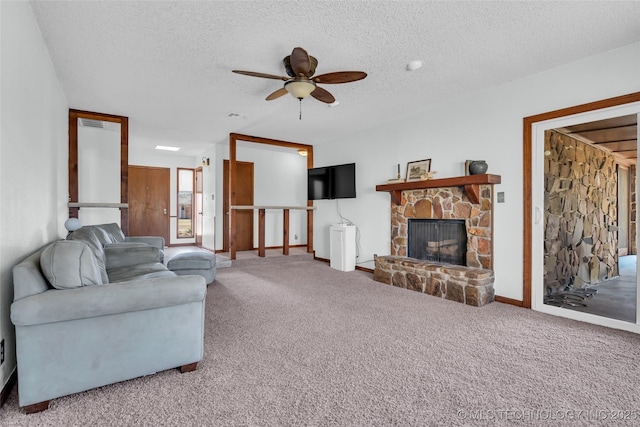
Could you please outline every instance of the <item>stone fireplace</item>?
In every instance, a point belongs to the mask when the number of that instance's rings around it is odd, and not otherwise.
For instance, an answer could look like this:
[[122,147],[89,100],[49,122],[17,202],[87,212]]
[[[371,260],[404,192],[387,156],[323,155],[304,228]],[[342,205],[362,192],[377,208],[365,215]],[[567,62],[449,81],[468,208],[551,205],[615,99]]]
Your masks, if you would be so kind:
[[[501,183],[498,175],[474,175],[465,177],[451,178],[406,183],[379,185],[377,191],[389,191],[392,199],[391,210],[391,255],[376,257],[374,279],[381,282],[480,307],[494,300],[493,280],[493,184]],[[421,229],[426,224],[426,228],[438,228],[421,243],[415,244],[415,228]]]

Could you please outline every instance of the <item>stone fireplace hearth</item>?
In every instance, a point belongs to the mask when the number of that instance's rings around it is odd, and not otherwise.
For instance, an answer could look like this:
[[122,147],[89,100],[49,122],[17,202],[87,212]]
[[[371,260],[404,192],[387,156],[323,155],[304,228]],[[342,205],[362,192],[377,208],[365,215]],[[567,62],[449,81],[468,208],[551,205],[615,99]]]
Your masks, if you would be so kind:
[[[471,176],[376,186],[378,191],[390,191],[392,200],[391,211],[391,255],[376,257],[374,279],[380,282],[476,306],[484,305],[494,300],[493,280],[493,184],[500,183],[500,177],[495,175],[475,175]],[[466,252],[462,258],[461,265],[409,257],[409,223],[416,219],[435,219],[442,221],[463,222],[466,233]],[[453,240],[445,237],[428,245],[450,245]]]

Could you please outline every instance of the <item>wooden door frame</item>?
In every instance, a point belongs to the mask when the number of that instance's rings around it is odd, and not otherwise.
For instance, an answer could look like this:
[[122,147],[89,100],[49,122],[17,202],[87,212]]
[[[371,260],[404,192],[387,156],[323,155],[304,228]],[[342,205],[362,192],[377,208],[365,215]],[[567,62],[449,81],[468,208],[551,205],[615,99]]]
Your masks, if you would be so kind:
[[[176,236],[176,240],[181,239],[195,239],[195,228],[196,228],[194,215],[196,215],[196,168],[178,167],[176,169]],[[188,170],[192,172],[192,204],[191,202],[192,210],[192,235],[189,237],[180,237],[179,233],[180,227],[180,206],[179,202],[180,186],[180,170]]]
[[[223,159],[223,187],[224,185],[225,178],[228,173],[229,178],[226,178],[227,186],[230,180],[230,160]],[[223,252],[229,252],[230,245],[229,234],[227,233],[223,233]],[[249,162],[241,161],[236,160],[235,165],[240,164],[251,165],[251,170],[252,176],[255,170],[253,162]],[[251,241],[253,246],[254,233],[253,222],[252,221],[251,226]],[[223,213],[225,210],[225,204],[228,203],[230,199],[227,194],[227,197],[225,201],[223,201]],[[251,199],[254,200],[254,186],[252,182],[251,195]],[[227,166],[227,174],[224,173],[224,166],[226,162]],[[231,219],[229,213],[229,218],[228,225],[230,230],[230,223]],[[224,217],[227,215],[223,215],[223,228],[224,226]],[[255,181],[254,176],[251,178]],[[252,215],[252,220],[254,217]],[[235,183],[234,186],[235,189]]]
[[[202,181],[203,177],[203,166],[197,166],[194,171],[194,208],[198,208],[197,204],[198,202],[198,173],[200,176],[200,191],[201,196],[200,204],[201,202],[200,209],[203,212],[196,212],[196,219],[194,225],[195,232],[194,233],[194,239],[196,247],[202,247],[202,234],[204,223],[204,218],[203,214],[204,206],[204,190]],[[200,242],[198,242],[198,229],[200,232]]]
[[533,161],[532,127],[535,123],[563,117],[632,103],[640,101],[640,91],[620,96],[548,112],[524,118],[523,123],[523,217],[524,224],[523,249],[523,301],[510,300],[509,303],[531,309],[532,303],[532,228],[533,222],[532,213],[533,205],[532,196],[533,174],[532,159]]
[[[234,206],[236,202],[235,191],[236,182],[235,181],[237,141],[242,141],[259,144],[263,144],[290,148],[293,149],[302,149],[307,151],[307,169],[313,168],[313,146],[305,144],[284,141],[233,133],[230,133],[229,138],[229,206]],[[231,209],[229,213],[230,219],[229,224],[228,235],[230,259],[236,259],[236,246],[235,242],[236,236],[236,211]],[[313,252],[313,210],[307,210],[307,252]],[[307,200],[307,206],[313,206],[313,201]]]
[[[78,196],[79,192],[78,175],[78,119],[83,118],[100,121],[106,121],[120,124],[120,192],[121,198],[120,203],[128,205],[128,117],[73,109],[69,109],[69,141],[68,174],[69,192],[68,203],[79,203]],[[128,236],[128,207],[121,207],[121,228],[124,234]],[[79,214],[79,207],[69,207],[69,218],[78,218]]]

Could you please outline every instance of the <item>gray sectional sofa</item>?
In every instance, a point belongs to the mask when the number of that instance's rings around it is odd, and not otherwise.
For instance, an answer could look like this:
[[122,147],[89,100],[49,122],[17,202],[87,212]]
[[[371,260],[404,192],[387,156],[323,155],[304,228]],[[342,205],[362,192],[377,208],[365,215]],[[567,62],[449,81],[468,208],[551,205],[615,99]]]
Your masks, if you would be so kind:
[[18,371],[19,403],[28,413],[47,409],[50,399],[177,367],[184,372],[195,369],[203,354],[203,346],[206,286],[205,279],[198,275],[177,276],[163,265],[160,248],[140,242],[101,244],[87,231],[77,234],[71,239],[54,242],[33,253],[13,268],[14,301],[11,307],[11,318],[16,328],[16,344]]

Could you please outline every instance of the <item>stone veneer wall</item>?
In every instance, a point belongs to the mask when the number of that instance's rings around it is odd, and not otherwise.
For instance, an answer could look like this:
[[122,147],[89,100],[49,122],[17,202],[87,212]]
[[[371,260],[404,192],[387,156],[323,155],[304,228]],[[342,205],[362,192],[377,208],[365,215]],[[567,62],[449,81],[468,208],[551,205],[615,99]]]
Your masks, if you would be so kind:
[[617,232],[612,227],[617,226],[617,172],[614,157],[604,151],[562,134],[555,131],[546,131],[545,136],[545,190],[544,281],[546,290],[554,292],[572,284],[576,287],[583,287],[618,275]]
[[375,258],[375,265],[374,280],[395,286],[478,307],[488,304],[494,300],[494,273],[489,270],[426,261],[403,257],[387,256],[381,256]]
[[480,185],[480,195],[478,204],[472,203],[467,196],[462,187],[438,188],[419,190],[407,190],[402,192],[402,200],[400,205],[393,204],[391,210],[391,256],[407,257],[408,225],[408,218],[464,219],[467,232],[467,243],[466,266],[476,268],[493,269],[492,219],[493,185]]

